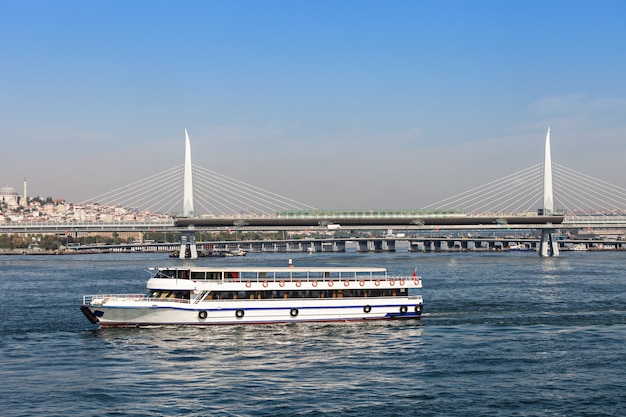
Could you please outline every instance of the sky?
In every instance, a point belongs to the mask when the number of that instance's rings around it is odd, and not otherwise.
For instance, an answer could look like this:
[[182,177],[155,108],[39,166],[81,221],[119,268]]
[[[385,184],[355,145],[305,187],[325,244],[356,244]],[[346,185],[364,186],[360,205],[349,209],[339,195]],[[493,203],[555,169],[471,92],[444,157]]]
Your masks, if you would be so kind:
[[24,177],[28,179],[28,195],[80,202],[184,163],[184,129],[189,130],[194,164],[321,209],[417,209],[542,162],[545,134],[551,126],[552,161],[626,189],[626,1],[553,1],[424,0],[180,1],[136,0],[132,1],[0,0],[0,186],[11,185],[21,194]]

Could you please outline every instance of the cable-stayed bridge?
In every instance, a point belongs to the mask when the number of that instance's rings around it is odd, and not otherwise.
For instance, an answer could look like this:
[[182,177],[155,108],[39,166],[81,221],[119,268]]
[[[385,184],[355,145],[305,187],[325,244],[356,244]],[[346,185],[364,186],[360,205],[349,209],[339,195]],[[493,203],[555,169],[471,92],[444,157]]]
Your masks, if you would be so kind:
[[[185,163],[82,202],[131,208],[137,212],[157,212],[170,214],[172,220],[158,225],[135,223],[132,230],[174,229],[182,232],[183,245],[194,245],[194,230],[200,228],[211,230],[228,227],[236,227],[240,229],[287,230],[302,228],[341,226],[354,229],[395,228],[418,230],[425,228],[474,229],[498,228],[504,225],[512,229],[542,229],[546,240],[542,246],[544,254],[553,254],[547,249],[554,246],[549,240],[555,227],[626,227],[626,190],[588,175],[552,162],[550,151],[550,129],[547,135],[543,162],[416,210],[355,210],[351,211],[317,210],[312,206],[252,185],[191,163],[191,151],[189,138],[186,131]],[[94,230],[115,229],[115,225],[98,224]],[[92,225],[86,223],[81,226],[86,230],[93,229]]]
[[[227,218],[276,217],[277,213],[292,211],[319,211],[312,206],[194,164],[191,168],[193,177],[193,198],[196,217]],[[455,210],[470,216],[482,216],[487,215],[504,216],[527,215],[543,208],[544,190],[544,162],[532,166],[431,204],[412,210],[383,210],[389,214],[416,211],[430,212]],[[554,211],[566,213],[566,222],[587,217],[591,219],[605,218],[607,222],[614,221],[613,216],[626,216],[626,189],[559,164],[552,162],[552,170]],[[95,202],[146,211],[170,214],[174,217],[187,217],[183,211],[185,163],[92,198],[81,203]],[[355,216],[368,217],[372,210],[352,210],[351,214]],[[324,210],[327,214],[333,210]]]
[[[207,169],[193,165],[195,207],[200,208],[195,212],[199,216],[234,218],[262,217],[271,218],[284,211],[315,211],[328,213],[333,210],[317,210],[311,206]],[[412,211],[430,212],[457,210],[469,216],[494,215],[498,216],[534,214],[541,207],[543,196],[542,165],[541,163]],[[601,221],[612,222],[626,215],[626,190],[554,162],[553,171],[555,207],[558,212],[565,212],[565,222]],[[183,187],[183,164],[177,166],[85,201],[131,208],[141,211],[167,213],[178,218],[182,213]],[[350,210],[353,215],[366,217],[371,210]],[[402,213],[412,210],[376,210],[377,212]]]

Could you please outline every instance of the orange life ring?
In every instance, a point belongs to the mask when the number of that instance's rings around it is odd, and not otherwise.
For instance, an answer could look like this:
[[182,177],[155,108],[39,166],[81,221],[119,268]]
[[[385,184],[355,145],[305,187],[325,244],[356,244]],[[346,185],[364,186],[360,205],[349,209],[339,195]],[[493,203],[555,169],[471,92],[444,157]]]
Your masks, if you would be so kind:
[[312,282],[312,286],[315,287],[317,287],[318,284],[317,280],[313,280]]
[[378,286],[380,285],[380,280],[377,279],[375,282],[375,285]]
[[331,287],[335,284],[334,283],[331,279],[329,282],[328,280],[328,286]]
[[284,287],[285,283],[284,279],[283,281],[282,279],[279,284],[281,286],[279,287]]
[[399,283],[402,287],[403,285],[404,287],[405,281],[404,279],[400,279]]
[[359,284],[361,285],[359,286],[364,286],[365,285],[365,281],[364,280],[360,280]]
[[349,282],[348,280],[344,280],[344,286],[348,287],[350,283]]
[[299,287],[301,286],[301,281],[299,280],[296,281],[296,286]]
[[266,281],[264,281],[262,285],[264,286],[262,287],[268,287],[268,282]]
[[395,281],[394,279],[390,279],[389,282],[390,286],[394,286],[395,285]]
[[251,287],[251,282],[249,281],[246,282],[246,287],[249,288]]
[[416,278],[415,280],[414,278],[414,283],[415,285],[419,285],[420,281],[420,280]]

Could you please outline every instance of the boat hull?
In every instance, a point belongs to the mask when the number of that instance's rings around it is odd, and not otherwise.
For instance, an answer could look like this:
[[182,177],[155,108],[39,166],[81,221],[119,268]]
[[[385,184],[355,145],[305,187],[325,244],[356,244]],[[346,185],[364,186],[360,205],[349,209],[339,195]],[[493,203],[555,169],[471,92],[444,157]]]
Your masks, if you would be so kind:
[[254,301],[223,303],[215,303],[207,302],[195,304],[164,303],[157,304],[135,300],[127,302],[111,302],[102,306],[82,305],[81,310],[92,323],[97,323],[102,327],[126,327],[168,325],[226,325],[307,322],[359,321],[405,319],[420,319],[422,312],[422,297],[399,297],[393,300],[385,299],[350,300],[348,304],[345,299],[340,304],[336,302],[321,303],[310,300],[294,302],[296,300],[274,301]]

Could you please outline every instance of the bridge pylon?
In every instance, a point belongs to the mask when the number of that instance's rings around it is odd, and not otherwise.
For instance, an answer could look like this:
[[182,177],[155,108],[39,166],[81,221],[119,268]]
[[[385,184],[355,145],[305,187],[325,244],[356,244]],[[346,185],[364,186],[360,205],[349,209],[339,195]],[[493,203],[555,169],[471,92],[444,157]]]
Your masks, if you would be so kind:
[[[547,132],[545,144],[543,178],[543,191],[544,197],[543,208],[540,212],[539,215],[549,216],[553,214],[554,208],[552,169],[550,142],[550,126]],[[538,250],[539,255],[544,257],[551,256],[559,256],[559,248],[558,243],[554,238],[554,233],[557,229],[542,229],[541,239]]]
[[[185,140],[186,138],[185,149],[184,176],[183,187],[183,217],[191,218],[195,217],[195,214],[193,206],[193,180],[191,158],[191,152],[190,141],[187,130],[185,127]],[[182,231],[181,236],[181,245],[179,253],[179,259],[194,259],[198,258],[198,254],[196,245],[194,225],[189,225],[187,230]]]

